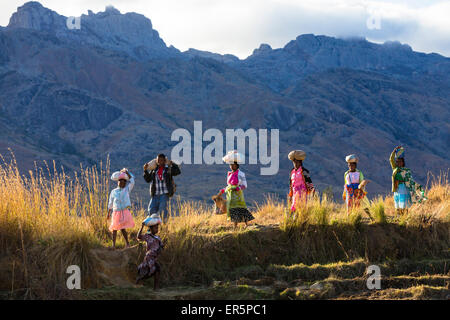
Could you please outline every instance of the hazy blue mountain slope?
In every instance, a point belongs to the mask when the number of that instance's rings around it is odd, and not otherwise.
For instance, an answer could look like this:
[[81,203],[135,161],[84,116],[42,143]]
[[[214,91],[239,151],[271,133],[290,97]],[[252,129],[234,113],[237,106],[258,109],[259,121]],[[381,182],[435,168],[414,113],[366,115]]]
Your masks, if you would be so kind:
[[[280,129],[280,170],[277,176],[260,176],[260,165],[243,165],[250,186],[245,195],[249,201],[262,199],[264,193],[272,192],[284,197],[288,186],[288,174],[291,164],[287,157],[289,150],[300,148],[308,152],[305,164],[319,190],[331,185],[337,197],[340,193],[346,168],[345,155],[356,152],[361,158],[360,168],[372,182],[368,188],[371,194],[389,192],[391,171],[387,159],[394,146],[400,144],[407,147],[407,164],[421,183],[425,183],[428,170],[437,173],[450,167],[449,148],[450,59],[439,55],[414,52],[409,46],[396,43],[375,44],[361,39],[344,40],[323,36],[301,35],[278,50],[264,44],[244,61],[230,55],[223,55],[192,49],[182,53],[174,47],[168,48],[146,17],[135,13],[122,14],[113,8],[81,16],[81,30],[69,30],[65,25],[66,18],[33,1],[18,8],[7,27],[0,30],[0,154],[7,154],[12,147],[21,168],[32,169],[35,160],[51,160],[70,168],[76,168],[80,163],[93,164],[110,157],[114,169],[126,166],[140,176],[143,164],[161,151],[169,154],[176,142],[171,141],[171,133],[179,127],[192,131],[195,119],[203,121],[203,130],[216,127],[224,132],[228,128]],[[177,180],[179,194],[185,199],[205,199],[225,185],[227,166],[223,165],[182,165],[182,174]],[[139,177],[135,194],[147,200],[147,185]]]

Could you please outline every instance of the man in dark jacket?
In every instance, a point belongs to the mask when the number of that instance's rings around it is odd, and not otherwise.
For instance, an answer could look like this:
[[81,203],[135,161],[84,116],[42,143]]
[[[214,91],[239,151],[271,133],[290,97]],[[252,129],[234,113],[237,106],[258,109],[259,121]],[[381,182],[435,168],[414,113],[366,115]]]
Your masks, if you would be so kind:
[[181,172],[178,165],[171,161],[166,162],[166,156],[163,154],[159,154],[157,158],[157,167],[149,172],[148,170],[149,165],[147,162],[144,166],[144,172],[143,176],[146,182],[150,184],[150,191],[151,199],[148,208],[149,215],[156,213],[161,212],[160,216],[165,220],[167,219],[169,197],[172,197],[175,191],[175,186],[173,176],[178,176]]

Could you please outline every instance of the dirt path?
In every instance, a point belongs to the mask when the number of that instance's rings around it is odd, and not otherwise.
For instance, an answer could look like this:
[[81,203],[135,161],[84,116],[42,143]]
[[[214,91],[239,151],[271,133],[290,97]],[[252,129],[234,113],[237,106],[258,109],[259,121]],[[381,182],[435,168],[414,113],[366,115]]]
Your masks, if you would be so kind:
[[[165,287],[163,282],[161,290],[153,291],[152,285],[135,285],[136,267],[142,260],[145,254],[143,244],[137,244],[129,248],[113,250],[106,247],[101,247],[90,250],[99,280],[99,289],[89,290],[88,298],[123,299],[224,299],[230,298],[237,299],[450,299],[450,274],[447,267],[449,263],[448,258],[434,260],[414,261],[400,261],[393,263],[383,264],[382,290],[367,290],[365,268],[367,263],[363,260],[346,261],[320,265],[280,265],[272,274],[266,270],[254,278],[250,275],[251,279],[239,276],[234,281],[216,281],[210,286],[200,286],[196,287],[179,285],[172,287]],[[226,237],[235,232],[258,231],[265,231],[279,228],[279,225],[263,225],[253,224],[246,229],[226,232]]]
[[91,252],[96,262],[96,266],[97,272],[102,284],[106,286],[129,287],[135,287],[136,267],[141,251],[139,244],[129,248],[112,250],[113,249],[104,247],[100,248],[92,249]]

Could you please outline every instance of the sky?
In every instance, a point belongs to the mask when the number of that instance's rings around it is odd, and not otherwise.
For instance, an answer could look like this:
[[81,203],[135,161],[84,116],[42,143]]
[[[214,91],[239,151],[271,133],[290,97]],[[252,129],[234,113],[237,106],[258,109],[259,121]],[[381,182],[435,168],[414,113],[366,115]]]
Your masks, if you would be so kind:
[[[153,26],[167,45],[172,45],[182,51],[192,48],[224,54],[229,53],[244,59],[263,43],[269,44],[273,48],[280,48],[301,34],[310,33],[344,38],[349,37],[364,37],[370,41],[380,43],[387,41],[397,41],[408,44],[416,51],[428,53],[434,52],[450,57],[450,0],[387,0],[383,1],[347,0],[168,0],[40,0],[40,4],[65,16],[80,16],[90,10],[94,12],[104,11],[106,6],[112,5],[122,13],[131,12],[140,13],[151,19]],[[6,26],[11,15],[27,1],[21,0],[0,0],[0,26]]]

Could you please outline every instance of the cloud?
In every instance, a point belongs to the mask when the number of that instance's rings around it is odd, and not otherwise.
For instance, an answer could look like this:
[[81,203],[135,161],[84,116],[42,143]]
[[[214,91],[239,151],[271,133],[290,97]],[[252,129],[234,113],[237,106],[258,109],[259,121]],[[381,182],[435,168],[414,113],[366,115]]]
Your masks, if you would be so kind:
[[[103,11],[106,5],[112,5],[123,13],[128,12],[135,12],[143,14],[152,20],[153,26],[168,45],[172,44],[182,51],[192,48],[220,53],[232,53],[243,59],[262,43],[268,43],[274,48],[281,47],[301,34],[308,33],[320,34],[338,37],[365,37],[369,40],[377,42],[392,41],[396,40],[410,45],[414,50],[426,52],[437,52],[450,57],[450,2],[434,0],[427,1],[413,0],[406,1],[392,0],[379,1],[357,0],[234,0],[105,0],[80,0],[65,1],[47,0],[40,2],[45,6],[61,14],[68,16],[78,16],[90,9],[95,12]],[[1,5],[0,25],[7,25],[10,16],[24,1],[11,1]],[[379,28],[368,28],[368,21],[374,16],[379,17]]]

